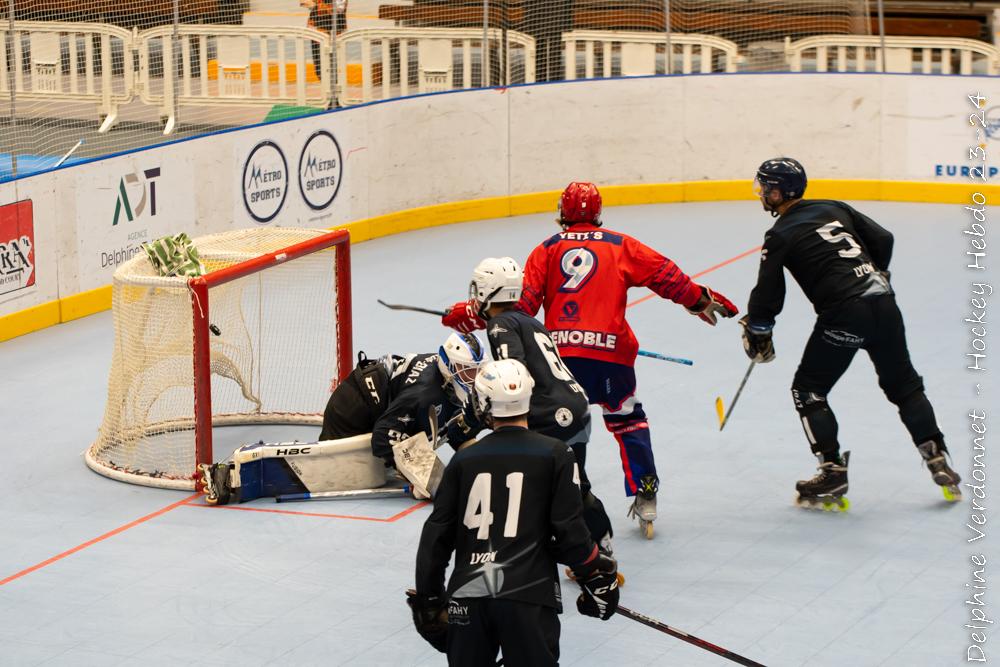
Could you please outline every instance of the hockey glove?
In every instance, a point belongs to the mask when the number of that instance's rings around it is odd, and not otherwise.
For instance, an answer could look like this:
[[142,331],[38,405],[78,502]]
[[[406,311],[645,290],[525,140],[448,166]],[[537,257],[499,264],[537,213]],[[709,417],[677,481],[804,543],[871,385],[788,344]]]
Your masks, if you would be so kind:
[[573,571],[575,579],[582,589],[582,593],[577,599],[577,608],[581,614],[605,620],[611,617],[615,612],[618,606],[620,592],[618,587],[617,568],[617,562],[611,557],[603,553],[599,553],[596,558],[584,565],[576,567]]
[[768,363],[776,357],[772,338],[772,326],[750,325],[748,315],[739,320],[739,324],[743,327],[742,336],[744,349],[748,357],[756,363]]
[[418,594],[412,590],[407,590],[407,603],[411,609],[414,625],[419,635],[436,649],[442,653],[446,652],[446,643],[448,628],[447,602],[440,596],[431,596]]
[[719,317],[731,318],[739,312],[738,308],[727,298],[723,295],[715,292],[704,286],[699,286],[702,291],[702,295],[696,303],[688,309],[689,313],[697,316],[711,326],[715,326]]
[[453,328],[461,333],[470,333],[476,330],[485,328],[486,324],[479,316],[476,309],[476,302],[471,301],[464,301],[454,304],[442,318],[442,324],[447,327]]

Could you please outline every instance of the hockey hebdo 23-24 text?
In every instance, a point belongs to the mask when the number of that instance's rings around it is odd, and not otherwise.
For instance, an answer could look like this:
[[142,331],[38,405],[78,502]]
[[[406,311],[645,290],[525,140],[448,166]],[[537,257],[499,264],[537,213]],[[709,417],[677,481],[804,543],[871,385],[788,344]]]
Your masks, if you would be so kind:
[[[983,392],[987,358],[986,321],[988,299],[993,295],[993,286],[981,281],[986,269],[987,197],[978,191],[971,194],[971,201],[964,206],[967,219],[963,233],[967,236],[966,269],[972,273],[969,315],[964,320],[969,330],[969,349],[965,355],[967,371],[972,375],[977,403],[968,413],[971,436],[971,481],[965,484],[971,491],[969,515],[966,526],[970,534],[966,542],[973,546],[986,536],[987,515],[986,510],[986,447],[987,413],[983,407],[987,402]],[[965,626],[969,634],[966,655],[967,662],[987,663],[988,657],[985,648],[987,633],[995,623],[987,610],[986,598],[987,586],[986,570],[987,560],[985,554],[974,552],[970,554],[970,573],[965,602],[968,614]],[[986,98],[979,92],[967,96],[976,111],[969,115],[969,123],[975,130],[975,145],[969,147],[970,177],[977,184],[986,180],[987,162],[985,127]]]

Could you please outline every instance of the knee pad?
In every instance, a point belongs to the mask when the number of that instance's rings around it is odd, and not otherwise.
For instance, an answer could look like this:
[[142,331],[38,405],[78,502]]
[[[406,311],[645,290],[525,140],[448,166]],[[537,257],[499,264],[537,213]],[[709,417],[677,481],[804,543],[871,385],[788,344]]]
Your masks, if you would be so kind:
[[792,394],[796,409],[800,417],[806,437],[814,454],[822,455],[826,461],[836,457],[839,451],[838,432],[838,425],[835,417],[826,400],[826,396],[793,387]]

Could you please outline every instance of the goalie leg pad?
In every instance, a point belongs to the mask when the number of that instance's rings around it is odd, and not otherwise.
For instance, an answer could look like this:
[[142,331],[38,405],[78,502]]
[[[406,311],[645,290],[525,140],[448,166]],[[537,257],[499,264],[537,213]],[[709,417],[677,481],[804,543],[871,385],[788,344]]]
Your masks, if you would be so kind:
[[242,446],[233,454],[233,473],[234,489],[238,487],[240,503],[262,497],[275,497],[281,495],[379,488],[385,484],[385,469],[382,461],[371,455],[370,433],[342,439],[309,443],[262,443]]
[[426,499],[433,497],[442,478],[444,469],[444,465],[437,455],[432,444],[425,433],[421,431],[415,435],[396,443],[392,447],[396,468],[413,486],[414,497]]

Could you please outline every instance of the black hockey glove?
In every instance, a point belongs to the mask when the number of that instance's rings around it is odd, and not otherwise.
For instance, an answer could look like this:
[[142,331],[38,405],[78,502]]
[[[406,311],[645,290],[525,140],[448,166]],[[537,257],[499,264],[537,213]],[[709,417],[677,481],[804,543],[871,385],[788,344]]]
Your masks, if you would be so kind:
[[432,646],[442,653],[446,652],[446,644],[448,628],[447,602],[442,596],[435,596],[421,595],[412,590],[407,590],[407,603],[411,608],[414,625],[418,633],[424,639]]
[[739,324],[743,327],[742,336],[744,350],[749,358],[757,363],[768,363],[776,357],[772,339],[772,327],[763,327],[749,324],[749,316],[745,316],[739,320]]
[[611,617],[615,612],[618,606],[620,592],[618,588],[617,569],[617,562],[610,556],[600,553],[595,559],[584,565],[573,568],[574,575],[583,592],[577,599],[577,608],[581,614],[605,620]]

